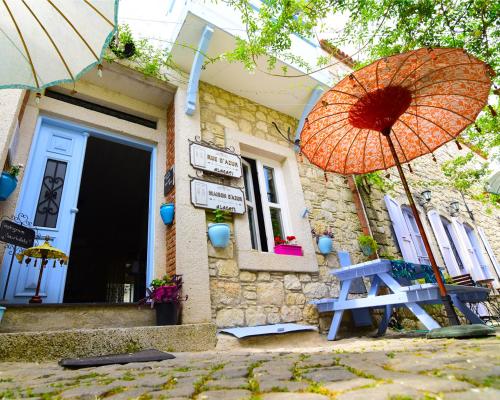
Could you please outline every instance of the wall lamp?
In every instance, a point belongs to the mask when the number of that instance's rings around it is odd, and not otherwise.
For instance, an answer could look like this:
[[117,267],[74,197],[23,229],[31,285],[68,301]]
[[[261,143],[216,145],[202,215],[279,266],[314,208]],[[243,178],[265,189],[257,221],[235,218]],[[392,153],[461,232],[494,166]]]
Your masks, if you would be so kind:
[[427,190],[422,191],[420,195],[419,202],[420,205],[422,206],[430,202],[431,200],[431,190],[425,189]]
[[452,216],[454,216],[459,213],[459,203],[458,201],[454,201],[449,204],[449,211]]

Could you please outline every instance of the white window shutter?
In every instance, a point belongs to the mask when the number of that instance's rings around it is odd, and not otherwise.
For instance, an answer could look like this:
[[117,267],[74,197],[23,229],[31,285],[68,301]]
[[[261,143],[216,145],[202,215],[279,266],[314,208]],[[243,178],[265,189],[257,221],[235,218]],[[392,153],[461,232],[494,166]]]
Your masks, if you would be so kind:
[[493,265],[498,276],[500,277],[500,266],[496,258],[492,248],[488,241],[486,236],[482,228],[478,227],[477,229],[483,243],[485,247],[489,257]]
[[443,226],[440,216],[436,210],[432,210],[428,212],[428,217],[435,235],[436,239],[444,260],[448,273],[452,276],[456,276],[461,275],[461,273],[455,258],[449,241]]
[[460,255],[463,261],[465,269],[470,273],[474,281],[476,281],[484,279],[479,262],[476,257],[471,243],[468,237],[463,223],[456,218],[452,218],[452,224],[455,231],[456,236],[459,242],[456,245]]
[[397,239],[404,260],[415,263],[419,263],[415,248],[413,244],[412,239],[399,204],[389,196],[385,194],[384,198],[386,205]]

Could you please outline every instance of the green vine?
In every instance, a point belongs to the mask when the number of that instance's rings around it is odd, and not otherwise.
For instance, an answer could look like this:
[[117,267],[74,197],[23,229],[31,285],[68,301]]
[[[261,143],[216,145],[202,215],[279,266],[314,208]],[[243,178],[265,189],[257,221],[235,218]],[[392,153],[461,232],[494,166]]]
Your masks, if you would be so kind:
[[369,173],[355,176],[355,181],[357,186],[364,189],[366,193],[371,194],[371,188],[374,187],[384,193],[387,193],[393,190],[395,185],[392,181],[384,177],[382,171],[377,171]]

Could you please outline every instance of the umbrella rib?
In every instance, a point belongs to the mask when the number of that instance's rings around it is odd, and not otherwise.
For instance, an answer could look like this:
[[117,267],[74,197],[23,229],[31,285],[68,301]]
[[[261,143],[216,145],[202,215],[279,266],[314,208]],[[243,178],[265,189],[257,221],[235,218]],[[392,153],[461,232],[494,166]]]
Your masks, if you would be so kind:
[[379,66],[381,59],[380,59],[377,61],[375,73],[376,75],[376,87],[378,90],[379,86],[379,77],[378,72]]
[[386,86],[390,86],[392,83],[396,75],[398,74],[402,67],[409,58],[414,54],[413,52],[409,52],[408,56],[402,61],[397,69],[393,75],[390,81]]
[[415,116],[415,117],[424,119],[425,120],[430,122],[442,130],[447,134],[453,139],[455,139],[455,136],[454,136],[441,126],[433,121],[423,116],[411,113],[407,111],[404,113],[411,115]]
[[367,130],[368,132],[367,136],[366,134],[365,144],[363,148],[363,152],[362,165],[363,166],[362,171],[365,171],[366,169],[366,165],[365,167],[366,161],[365,157],[366,155],[366,149],[368,138],[371,133],[371,130]]
[[46,35],[56,51],[65,67],[72,80],[74,80],[74,77],[69,68],[66,61],[62,55],[58,47],[55,43],[53,39],[41,22],[32,10],[27,4],[24,0],[22,0],[23,3],[32,15]]
[[112,22],[105,16],[93,5],[87,0],[84,0],[85,3],[90,7],[100,16],[109,24],[113,27],[116,25]]
[[481,103],[484,103],[484,101],[471,96],[464,95],[464,94],[453,93],[439,94],[435,93],[433,94],[421,95],[412,97],[414,98],[414,99],[427,97],[444,96],[457,96],[466,98],[477,101]]
[[454,111],[444,107],[435,106],[422,104],[418,104],[419,107],[423,107],[440,109],[446,111],[450,112],[467,120],[471,122],[475,122],[474,121],[469,118]]
[[332,103],[328,103],[326,106],[322,104],[318,104],[320,103],[318,102],[311,111],[310,113],[312,113],[319,110],[321,108],[326,108],[327,106],[334,105],[350,105],[352,106],[356,104],[357,103],[348,103],[344,102]]
[[362,84],[357,78],[355,75],[356,74],[352,74],[349,76],[352,76],[361,87],[362,87],[366,94],[368,94],[368,92],[364,86]]
[[[432,151],[429,147],[416,131],[412,128],[404,121],[403,120],[398,118],[398,121],[402,123],[410,130],[416,135],[419,140],[420,143],[424,144],[424,145],[428,150],[430,154]],[[421,151],[423,155],[424,153],[422,152],[422,148]]]
[[310,125],[322,119],[337,115],[343,114],[345,113],[349,113],[349,111],[343,111],[341,112],[334,113],[332,114],[328,114],[320,117],[312,121],[308,121],[309,126]]
[[8,5],[6,0],[2,0],[15,27],[22,43],[25,51],[28,58],[35,82],[37,87],[40,87],[38,79],[34,65],[29,51],[26,43],[18,25]]
[[57,6],[55,6],[51,0],[46,0],[63,18],[73,30],[79,37],[89,50],[96,59],[99,62],[99,58],[91,47],[81,34],[71,22]]
[[346,171],[346,166],[349,154],[353,145],[353,144],[356,140],[359,135],[363,130],[364,129],[359,128],[359,130],[354,137],[349,147],[345,157],[344,162],[343,175],[345,175]]
[[490,83],[482,80],[469,79],[461,78],[455,78],[453,79],[449,79],[438,81],[433,81],[433,82],[415,89],[415,91],[420,91],[421,89],[429,87],[440,83],[458,81],[464,81],[480,83],[486,84],[490,85],[488,84]]
[[[313,138],[319,133],[328,128],[332,126],[333,124],[329,125],[328,125],[322,128],[310,136],[307,140],[302,146],[303,147],[305,147],[309,141]],[[334,123],[336,123],[341,122],[346,120],[349,118],[347,117],[345,118],[340,120]],[[341,126],[343,127],[347,125],[348,124],[345,124]]]
[[456,49],[454,49],[448,52],[444,52],[440,54],[437,55],[434,59],[430,58],[423,62],[414,69],[401,81],[399,85],[402,86],[403,83],[416,71],[422,66],[429,62],[429,61],[434,60],[441,56],[446,55],[453,52],[454,51],[456,51]]
[[467,65],[482,65],[479,63],[459,63],[457,64],[453,64],[447,65],[443,67],[430,71],[416,80],[411,84],[415,85],[418,82],[427,77],[430,75],[443,70],[446,69],[460,66]]
[[351,128],[347,130],[345,134],[342,137],[335,145],[331,152],[326,164],[324,169],[326,172],[326,170],[337,147],[340,143],[354,127],[355,126],[351,126]]
[[[345,124],[331,132],[319,143],[311,157],[313,159],[319,149],[328,138],[334,133],[348,125],[348,123],[345,123]],[[319,132],[320,132],[329,127],[329,126],[322,128],[321,130],[315,133],[316,136]],[[307,145],[307,142],[306,143]]]
[[348,92],[346,92],[333,88],[332,88],[328,91],[332,91],[340,93],[354,97],[358,99],[360,99],[360,97]]
[[384,163],[384,170],[388,169],[387,168],[385,161],[385,157],[384,153],[383,148],[381,137],[381,133],[379,131],[378,136],[381,150],[383,165]]

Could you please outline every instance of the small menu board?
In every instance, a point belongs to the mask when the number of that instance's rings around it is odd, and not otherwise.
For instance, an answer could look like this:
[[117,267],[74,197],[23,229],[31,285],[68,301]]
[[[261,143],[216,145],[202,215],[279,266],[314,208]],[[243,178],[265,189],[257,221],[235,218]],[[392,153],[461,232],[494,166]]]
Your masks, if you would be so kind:
[[35,234],[35,230],[31,228],[24,226],[8,220],[3,220],[0,224],[0,241],[24,248],[28,248],[34,246]]

